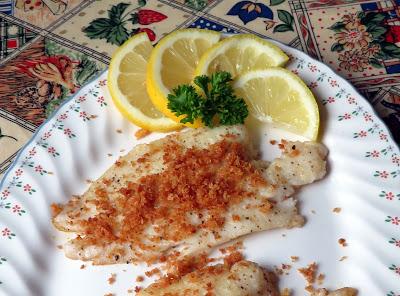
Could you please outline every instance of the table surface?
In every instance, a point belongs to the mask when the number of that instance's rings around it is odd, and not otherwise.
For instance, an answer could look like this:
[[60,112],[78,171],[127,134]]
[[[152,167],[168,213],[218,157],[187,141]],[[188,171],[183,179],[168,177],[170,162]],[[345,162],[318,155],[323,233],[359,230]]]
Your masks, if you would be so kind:
[[30,138],[39,125],[49,117],[59,104],[83,85],[107,68],[112,52],[131,35],[145,31],[154,43],[171,31],[185,27],[202,28],[231,33],[250,33],[278,40],[303,51],[332,67],[336,72],[349,80],[370,102],[389,127],[396,141],[400,143],[400,0],[368,1],[333,0],[306,1],[302,0],[235,1],[209,0],[184,0],[176,1],[154,0],[126,0],[122,1],[100,0],[0,0],[0,178],[12,162],[18,151]]

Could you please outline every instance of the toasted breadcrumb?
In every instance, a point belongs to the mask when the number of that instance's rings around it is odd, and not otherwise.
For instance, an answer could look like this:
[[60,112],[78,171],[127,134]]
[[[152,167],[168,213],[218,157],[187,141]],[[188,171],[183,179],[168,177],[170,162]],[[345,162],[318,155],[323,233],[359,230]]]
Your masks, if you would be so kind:
[[312,285],[308,285],[305,287],[305,291],[307,291],[309,293],[313,293],[315,291],[313,286]]
[[107,280],[110,285],[114,284],[116,281],[116,274],[114,273],[112,273],[108,279],[109,280]]
[[143,282],[144,281],[144,277],[142,276],[137,276],[136,278],[136,282]]
[[135,132],[135,136],[137,140],[141,139],[151,134],[151,132],[145,129],[139,129],[139,130]]
[[334,207],[332,211],[336,213],[340,213],[341,212],[341,208],[339,207],[335,207],[335,209]]
[[110,157],[114,156],[110,153],[106,154]]
[[347,246],[346,239],[342,238],[341,237],[338,241],[338,242],[342,247],[346,247]]
[[134,290],[136,293],[140,292],[142,289],[142,287],[138,286],[136,286]]
[[280,292],[280,296],[291,296],[291,294],[292,294],[290,289],[286,288],[285,288]]
[[94,182],[92,180],[88,179],[87,179],[84,181],[88,184],[92,184]]
[[97,115],[91,115],[90,118],[93,119],[97,118],[99,116]]
[[86,267],[85,263],[84,265],[83,263],[80,267],[80,269],[85,269]]
[[317,283],[318,285],[322,285],[324,281],[325,277],[326,276],[322,273],[320,273],[317,277]]
[[316,211],[315,210],[311,210],[312,215],[313,214],[316,214]]
[[134,290],[132,289],[128,289],[127,292],[129,294],[133,294],[134,292]]
[[289,270],[290,270],[292,266],[291,265],[282,263],[280,268],[276,266],[274,267],[275,271],[278,275],[289,275]]
[[53,217],[54,217],[58,215],[63,210],[62,207],[61,208],[58,204],[52,203],[50,207],[51,211],[52,218]]
[[63,249],[63,246],[61,245],[57,245],[58,250],[59,249]]
[[297,262],[299,259],[299,257],[297,256],[290,256],[291,261],[293,262]]
[[345,256],[342,256],[339,260],[339,261],[343,261],[347,259],[349,257]]
[[274,145],[278,142],[275,140],[270,140],[270,144],[273,145]]
[[161,272],[159,268],[155,268],[149,271],[146,271],[145,274],[148,278],[149,277],[162,273]]
[[122,130],[121,129],[117,129],[116,132],[121,134],[122,132]]
[[307,267],[298,269],[298,270],[303,276],[306,280],[309,286],[315,282],[316,272],[318,267],[316,263],[314,262],[310,264]]
[[108,293],[103,296],[114,296],[116,294],[112,293]]

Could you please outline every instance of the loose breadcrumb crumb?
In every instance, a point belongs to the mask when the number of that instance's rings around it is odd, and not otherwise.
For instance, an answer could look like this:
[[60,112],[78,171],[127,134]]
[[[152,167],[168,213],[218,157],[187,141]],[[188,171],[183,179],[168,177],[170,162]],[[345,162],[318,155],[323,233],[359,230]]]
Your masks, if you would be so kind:
[[316,214],[316,211],[315,210],[311,210],[312,215],[313,214]]
[[110,153],[106,154],[110,157],[114,156]]
[[335,207],[335,209],[334,207],[332,211],[336,213],[340,213],[341,212],[341,208],[339,207]]
[[108,293],[103,296],[114,296],[116,294],[112,293]]
[[83,263],[80,267],[80,269],[85,269],[86,267],[85,263],[84,265]]
[[299,259],[299,257],[297,256],[290,256],[291,261],[293,262],[297,262]]
[[137,140],[141,139],[151,134],[151,132],[145,129],[139,129],[139,130],[135,132],[135,136]]
[[345,256],[342,256],[339,260],[339,261],[343,261],[347,259],[349,257]]
[[136,282],[143,282],[144,281],[144,277],[142,276],[137,276],[136,278]]
[[313,293],[315,291],[313,286],[312,285],[308,285],[305,287],[305,291],[307,291],[309,293]]
[[322,273],[318,275],[317,278],[317,283],[318,285],[322,285],[324,281],[325,277],[326,276]]
[[108,280],[108,284],[112,285],[113,284],[116,282],[116,274],[114,273],[112,273],[108,279],[107,282]]
[[147,277],[150,277],[154,275],[159,274],[161,273],[160,269],[156,268],[153,269],[149,271],[146,271],[145,274]]
[[142,287],[138,286],[136,286],[134,290],[136,293],[140,292],[142,289]]
[[272,145],[276,145],[277,141],[275,140],[270,140],[270,144]]
[[285,237],[286,237],[286,234],[283,234],[280,236]]
[[122,130],[121,129],[117,129],[116,132],[121,134],[122,132]]
[[309,285],[313,284],[315,282],[316,272],[318,267],[316,263],[314,262],[310,264],[307,267],[298,269],[299,273],[301,273],[306,280]]
[[291,296],[291,294],[292,294],[290,289],[286,288],[285,288],[281,291],[280,296]]
[[99,116],[97,115],[91,115],[90,118],[93,119],[97,118]]
[[291,265],[282,263],[280,268],[276,266],[274,267],[276,274],[281,275],[289,275],[289,270],[290,270],[292,266]]
[[338,242],[342,247],[346,247],[347,246],[346,239],[342,238],[341,237],[338,241]]
[[129,294],[133,294],[134,292],[134,290],[132,289],[128,289],[127,292]]
[[59,249],[63,249],[63,246],[61,245],[57,245],[58,250]]
[[94,182],[92,180],[88,179],[87,179],[84,181],[88,184],[92,184]]

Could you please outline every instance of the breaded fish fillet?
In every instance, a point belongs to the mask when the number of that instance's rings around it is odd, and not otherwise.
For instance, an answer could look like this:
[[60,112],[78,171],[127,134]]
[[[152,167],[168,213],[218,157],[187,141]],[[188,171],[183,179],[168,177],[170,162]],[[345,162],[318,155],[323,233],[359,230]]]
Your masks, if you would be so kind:
[[[141,291],[136,295],[141,296],[165,296],[169,295],[180,296],[194,295],[199,296],[205,296],[209,295],[218,296],[279,296],[277,281],[277,277],[261,268],[258,264],[246,260],[242,260],[230,266],[223,264],[205,267],[190,273],[177,280],[168,281],[165,277]],[[311,294],[311,296],[356,296],[358,290],[346,287],[330,292],[325,289],[319,289]]]
[[279,296],[275,280],[258,265],[249,261],[242,260],[229,267],[228,265],[220,264],[202,268],[186,275],[177,281],[170,283],[164,281],[163,279],[151,285],[137,294],[139,296],[155,296],[174,295],[178,296],[189,295],[207,296],[205,295],[224,296]]
[[323,177],[326,172],[326,148],[320,144],[311,142],[289,142],[284,145],[282,155],[270,164],[256,159],[257,154],[243,125],[210,129],[206,128],[177,133],[151,143],[136,146],[126,156],[122,157],[80,197],[73,197],[66,205],[53,207],[55,211],[53,219],[54,226],[62,231],[75,232],[78,236],[63,247],[68,258],[93,261],[94,264],[109,264],[139,261],[153,262],[171,255],[177,258],[206,251],[213,247],[252,232],[276,228],[302,227],[304,220],[296,209],[296,200],[290,197],[295,191],[295,187],[311,183]]

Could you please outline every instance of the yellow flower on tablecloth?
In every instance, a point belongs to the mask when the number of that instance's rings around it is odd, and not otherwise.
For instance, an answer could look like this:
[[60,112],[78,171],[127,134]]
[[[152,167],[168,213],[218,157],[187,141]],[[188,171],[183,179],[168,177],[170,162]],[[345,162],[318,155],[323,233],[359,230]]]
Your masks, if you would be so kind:
[[345,49],[350,50],[355,48],[359,48],[366,47],[372,40],[372,36],[367,32],[367,28],[363,25],[358,22],[350,22],[345,25],[344,31],[335,33],[335,38],[339,44],[343,45]]
[[381,47],[379,45],[375,44],[376,45],[371,45],[363,49],[363,54],[370,58],[373,57],[381,51]]
[[364,55],[362,51],[360,50],[353,50],[351,51],[345,51],[342,53],[340,53],[338,58],[340,62],[339,67],[351,72],[361,72],[365,70],[369,65],[368,57]]
[[348,24],[350,23],[355,24],[357,24],[355,23],[360,24],[360,20],[355,13],[351,13],[349,14],[345,15],[342,17],[342,21],[344,24]]

